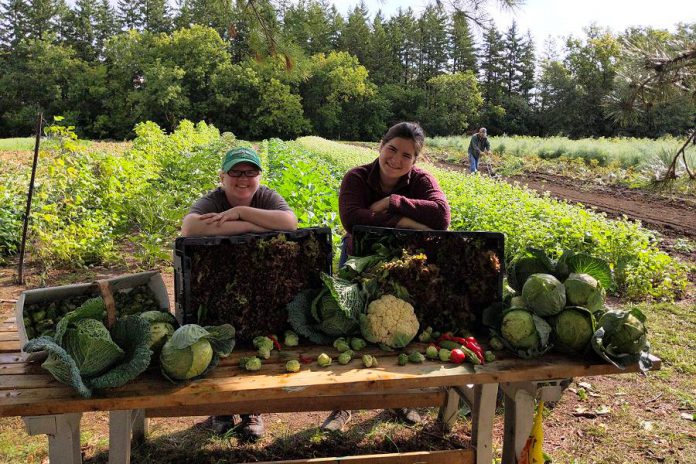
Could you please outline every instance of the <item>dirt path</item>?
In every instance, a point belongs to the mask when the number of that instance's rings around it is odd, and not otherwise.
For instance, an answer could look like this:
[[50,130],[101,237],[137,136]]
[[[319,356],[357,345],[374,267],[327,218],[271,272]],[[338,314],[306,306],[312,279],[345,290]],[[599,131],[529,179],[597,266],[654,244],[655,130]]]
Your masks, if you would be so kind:
[[594,207],[614,217],[625,215],[632,219],[640,220],[648,227],[659,231],[669,237],[679,236],[684,237],[696,238],[696,202],[690,198],[679,202],[671,198],[667,198],[623,187],[609,186],[596,187],[581,183],[569,178],[538,173],[530,173],[524,176],[516,176],[509,179],[521,183],[532,189],[540,192],[547,191],[554,197]]
[[[675,245],[678,240],[686,238],[696,242],[696,200],[692,197],[678,199],[655,192],[608,185],[600,186],[562,176],[536,172],[529,172],[525,174],[502,179],[507,182],[517,182],[540,193],[548,191],[553,198],[581,204],[587,207],[592,207],[614,218],[624,216],[632,220],[638,220],[647,228],[658,232],[663,235],[660,245],[663,250],[671,254],[680,256],[690,261],[696,261],[696,250],[687,250]],[[468,173],[467,165],[450,163],[435,159],[430,161],[439,167]]]

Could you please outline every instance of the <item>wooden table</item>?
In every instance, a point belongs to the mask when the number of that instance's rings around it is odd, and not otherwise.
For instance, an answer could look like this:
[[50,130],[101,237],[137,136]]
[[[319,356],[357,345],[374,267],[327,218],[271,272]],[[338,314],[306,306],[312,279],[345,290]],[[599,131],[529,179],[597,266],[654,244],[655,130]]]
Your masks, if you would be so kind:
[[[420,364],[396,365],[397,353],[365,350],[379,357],[379,368],[364,369],[358,359],[345,366],[334,364],[327,368],[319,368],[316,363],[304,366],[300,372],[292,374],[284,373],[284,363],[275,352],[259,372],[245,372],[238,367],[239,358],[250,353],[236,350],[206,378],[181,385],[174,385],[165,380],[155,371],[147,372],[128,384],[91,399],[81,398],[42,369],[38,363],[27,362],[19,347],[13,320],[7,320],[0,328],[0,416],[22,416],[30,434],[47,434],[49,438],[49,454],[52,464],[81,462],[79,436],[80,419],[83,412],[110,411],[110,439],[109,462],[115,464],[129,463],[131,438],[140,439],[147,433],[147,417],[212,415],[224,410],[227,414],[307,411],[341,409],[371,409],[440,406],[440,418],[446,426],[451,426],[457,417],[460,395],[472,404],[472,449],[357,457],[343,462],[368,463],[491,463],[493,455],[492,437],[497,391],[500,384],[506,395],[505,435],[503,447],[503,462],[513,463],[529,433],[535,397],[553,399],[561,397],[557,379],[633,372],[637,369],[622,371],[608,364],[590,364],[555,355],[536,360],[502,359],[483,366],[445,364],[429,361]],[[311,346],[298,348],[294,353],[315,357],[323,350],[333,354],[333,349]],[[655,358],[655,369],[661,362]]]

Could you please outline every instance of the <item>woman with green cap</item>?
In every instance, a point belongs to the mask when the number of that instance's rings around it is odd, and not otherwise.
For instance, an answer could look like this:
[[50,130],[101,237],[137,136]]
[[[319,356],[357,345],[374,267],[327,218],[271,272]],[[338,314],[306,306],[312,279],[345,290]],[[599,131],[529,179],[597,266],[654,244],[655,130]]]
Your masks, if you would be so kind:
[[297,230],[297,218],[284,199],[277,192],[260,184],[262,168],[259,156],[252,148],[238,147],[227,152],[224,156],[220,173],[221,186],[196,201],[184,218],[181,230],[182,236],[209,236],[232,235],[255,232],[263,232],[273,230]]
[[[196,201],[184,218],[181,230],[182,236],[219,236],[278,230],[289,231],[297,229],[297,218],[281,195],[269,188],[260,184],[262,166],[258,155],[252,148],[238,147],[227,152],[224,156],[220,173],[221,186]],[[264,423],[261,415],[253,414],[241,415],[240,431],[251,439],[260,439],[264,433]],[[210,422],[215,433],[223,434],[235,427],[233,416],[213,416]]]

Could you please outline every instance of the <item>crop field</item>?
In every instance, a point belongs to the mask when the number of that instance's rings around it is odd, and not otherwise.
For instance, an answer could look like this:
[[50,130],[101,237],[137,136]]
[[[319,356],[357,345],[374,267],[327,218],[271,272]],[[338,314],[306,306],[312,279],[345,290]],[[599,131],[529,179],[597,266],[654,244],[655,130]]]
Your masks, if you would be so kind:
[[[658,188],[654,181],[661,179],[677,151],[684,144],[684,140],[671,137],[658,139],[620,138],[600,138],[572,140],[564,137],[500,136],[491,136],[490,140],[493,153],[492,162],[499,173],[512,175],[529,172],[543,172],[583,179],[594,183],[620,185],[635,188]],[[435,158],[457,163],[466,163],[470,137],[434,137],[428,140],[429,151]],[[677,165],[678,180],[663,186],[672,191],[693,195],[695,191],[693,183],[686,180],[686,172],[681,159]],[[691,146],[686,148],[686,158],[692,170],[696,163],[696,148]]]
[[[661,250],[661,236],[626,218],[613,219],[604,214],[493,177],[469,175],[440,163],[422,163],[438,179],[452,207],[452,230],[498,231],[505,234],[505,256],[507,263],[528,247],[543,248],[556,258],[565,250],[590,253],[610,262],[617,284],[610,290],[612,306],[638,305],[648,317],[654,351],[664,359],[663,370],[647,377],[628,375],[576,382],[555,408],[549,409],[546,424],[549,440],[545,450],[559,462],[683,462],[695,455],[693,423],[679,415],[694,412],[696,404],[692,351],[696,349],[693,289],[694,264]],[[137,125],[135,141],[127,144],[81,142],[65,129],[57,129],[42,151],[33,204],[28,251],[32,286],[91,280],[98,273],[158,268],[170,274],[172,245],[186,212],[196,198],[215,187],[221,152],[235,145],[251,145],[204,123],[184,122],[169,136],[153,122]],[[153,428],[153,440],[133,451],[138,462],[182,462],[202,455],[212,462],[237,462],[254,459],[331,455],[357,448],[368,451],[403,451],[425,446],[456,446],[467,439],[468,420],[460,420],[452,433],[435,441],[435,414],[429,414],[424,427],[394,426],[377,414],[361,413],[358,426],[341,442],[316,430],[322,414],[274,415],[269,426],[270,438],[253,445],[213,436],[194,419],[157,419]],[[299,218],[300,227],[329,226],[336,246],[343,231],[338,216],[338,188],[347,169],[374,160],[375,150],[306,136],[294,141],[266,140],[254,144],[263,158],[263,182],[284,196]],[[11,154],[0,167],[0,298],[16,298],[22,288],[9,283],[15,261],[28,182],[30,156]],[[21,433],[18,419],[4,418],[0,420],[0,462],[40,462],[46,454],[46,440]],[[582,145],[567,144],[563,156],[591,159],[601,156],[629,169],[662,145],[644,142],[640,157],[621,147],[611,152],[611,141],[587,158]],[[85,428],[86,462],[105,462],[105,415],[94,414]],[[531,138],[506,138],[493,149],[515,157],[536,145]],[[0,141],[0,153],[31,150],[19,142]],[[456,139],[434,139],[435,150],[446,150]],[[0,317],[10,317],[10,307],[0,305]],[[553,138],[545,149],[563,145],[563,140]],[[627,449],[620,454],[611,443],[623,443]],[[677,342],[674,337],[678,327],[686,335]],[[664,140],[671,150],[678,140]],[[373,439],[366,445],[365,434]]]

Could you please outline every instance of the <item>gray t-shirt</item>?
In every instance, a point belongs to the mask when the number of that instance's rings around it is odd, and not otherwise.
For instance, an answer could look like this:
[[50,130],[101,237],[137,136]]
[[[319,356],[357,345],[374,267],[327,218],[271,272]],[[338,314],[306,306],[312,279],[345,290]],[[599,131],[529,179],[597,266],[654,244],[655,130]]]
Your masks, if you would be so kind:
[[[218,187],[217,189],[208,193],[196,201],[189,210],[189,214],[193,213],[202,215],[208,213],[220,213],[232,208],[228,201],[222,188]],[[293,211],[281,195],[266,186],[260,185],[252,198],[250,206],[254,208],[269,210]]]

